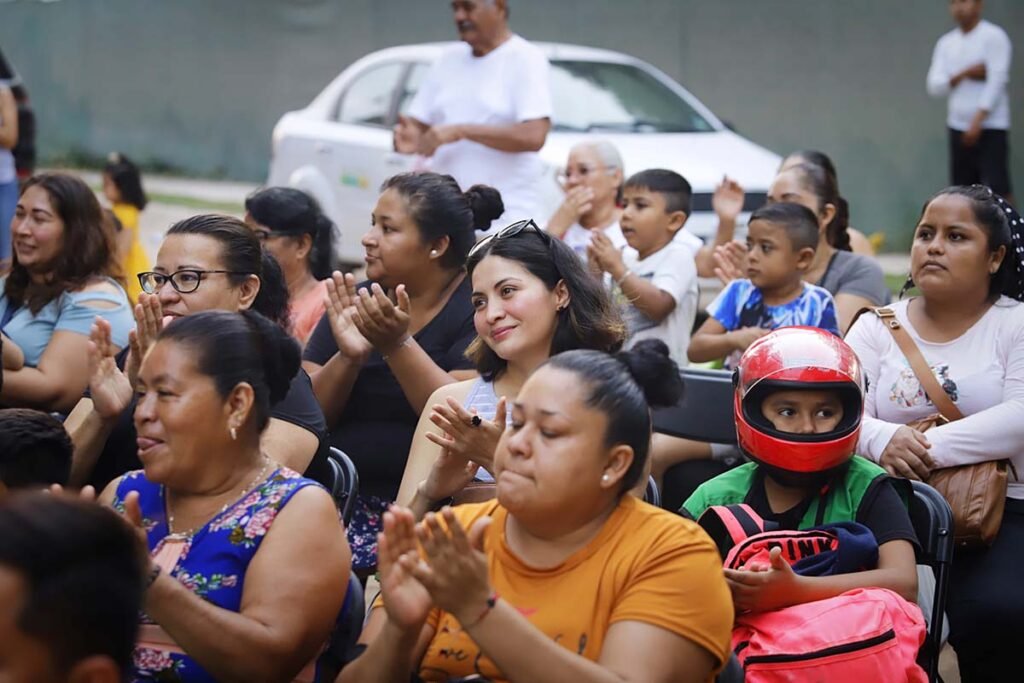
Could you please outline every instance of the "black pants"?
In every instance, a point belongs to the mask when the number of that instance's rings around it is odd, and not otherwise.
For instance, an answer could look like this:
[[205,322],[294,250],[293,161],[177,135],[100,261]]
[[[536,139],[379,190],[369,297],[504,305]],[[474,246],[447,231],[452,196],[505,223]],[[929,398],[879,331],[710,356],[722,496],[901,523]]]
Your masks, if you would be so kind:
[[952,578],[947,608],[950,624],[950,642],[956,651],[963,683],[1021,680],[1021,628],[1024,623],[1024,500],[1008,499],[1003,521],[998,536],[991,547],[984,551],[956,553],[952,568]]
[[950,172],[952,185],[964,185],[983,184],[1004,197],[1012,192],[1008,166],[1009,154],[1008,130],[983,130],[979,139],[972,147],[965,147],[962,143],[963,132],[949,128],[950,156]]

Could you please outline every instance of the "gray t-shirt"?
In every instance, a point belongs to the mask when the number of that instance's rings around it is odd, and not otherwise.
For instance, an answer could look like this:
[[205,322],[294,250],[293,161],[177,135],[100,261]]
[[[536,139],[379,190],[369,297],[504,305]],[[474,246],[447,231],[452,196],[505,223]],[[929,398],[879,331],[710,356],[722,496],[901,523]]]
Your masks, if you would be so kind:
[[870,257],[846,251],[836,250],[828,267],[818,286],[822,287],[834,295],[847,294],[866,298],[875,306],[887,305],[891,299],[891,293],[886,285],[883,272],[879,264]]

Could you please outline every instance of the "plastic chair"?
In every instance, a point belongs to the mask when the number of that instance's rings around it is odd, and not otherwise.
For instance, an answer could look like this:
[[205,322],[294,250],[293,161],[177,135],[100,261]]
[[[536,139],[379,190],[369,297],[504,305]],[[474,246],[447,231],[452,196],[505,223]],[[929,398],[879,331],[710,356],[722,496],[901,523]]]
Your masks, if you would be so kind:
[[344,603],[327,647],[317,660],[317,681],[333,681],[347,662],[354,658],[357,641],[363,629],[366,613],[364,589],[355,573],[351,573]]
[[909,507],[911,520],[920,548],[916,558],[918,563],[930,566],[935,574],[936,585],[931,612],[932,616],[927,635],[924,649],[926,660],[923,665],[931,682],[939,681],[938,670],[939,653],[942,645],[942,628],[949,587],[951,566],[954,552],[953,513],[948,503],[938,491],[923,482],[911,481],[913,495]]
[[[732,375],[730,371],[687,368],[680,372],[684,382],[683,398],[677,405],[653,411],[653,425],[654,431],[682,438],[710,443],[735,444],[737,440],[733,409],[733,392]],[[699,484],[727,470],[729,466],[719,461],[696,460],[676,464],[663,474],[661,496],[665,509],[676,510],[690,496]]]
[[644,501],[656,507],[662,507],[662,499],[656,482],[653,476],[649,476],[644,497]]
[[653,425],[654,431],[692,440],[724,444],[736,444],[737,438],[733,410],[733,392],[732,373],[724,370],[708,370],[687,368],[681,371],[684,384],[683,398],[677,405],[655,410],[653,414]]
[[339,449],[331,446],[327,460],[333,474],[333,481],[330,488],[332,496],[342,516],[342,519],[347,529],[351,521],[354,511],[359,485],[358,474],[354,464],[348,456]]

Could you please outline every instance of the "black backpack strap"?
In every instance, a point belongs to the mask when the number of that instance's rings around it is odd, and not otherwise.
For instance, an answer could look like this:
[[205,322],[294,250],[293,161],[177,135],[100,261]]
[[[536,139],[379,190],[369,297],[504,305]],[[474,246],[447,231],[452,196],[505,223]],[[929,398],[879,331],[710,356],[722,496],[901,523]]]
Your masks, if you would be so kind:
[[732,547],[749,537],[771,529],[765,528],[773,525],[768,523],[756,513],[752,507],[746,504],[734,504],[722,506],[712,506],[703,512],[698,521],[700,525],[709,535],[715,543],[724,559]]

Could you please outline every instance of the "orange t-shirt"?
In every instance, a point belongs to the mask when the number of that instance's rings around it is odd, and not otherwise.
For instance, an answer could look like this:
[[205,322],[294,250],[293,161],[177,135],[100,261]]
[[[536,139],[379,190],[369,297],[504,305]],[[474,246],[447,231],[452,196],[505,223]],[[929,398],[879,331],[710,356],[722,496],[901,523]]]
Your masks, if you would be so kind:
[[[490,583],[502,598],[520,611],[532,624],[562,646],[593,661],[598,661],[609,626],[618,621],[640,621],[668,630],[706,649],[722,664],[728,659],[734,610],[717,549],[699,525],[625,495],[598,535],[585,547],[554,569],[533,569],[522,562],[507,548],[504,530],[508,513],[496,501],[453,508],[459,521],[467,530],[477,518],[490,514],[495,520],[486,532],[485,543]],[[505,680],[490,659],[486,657],[450,614],[434,608],[427,621],[435,633],[420,664],[419,676],[426,681],[444,681],[449,678],[480,674],[495,681]]]

